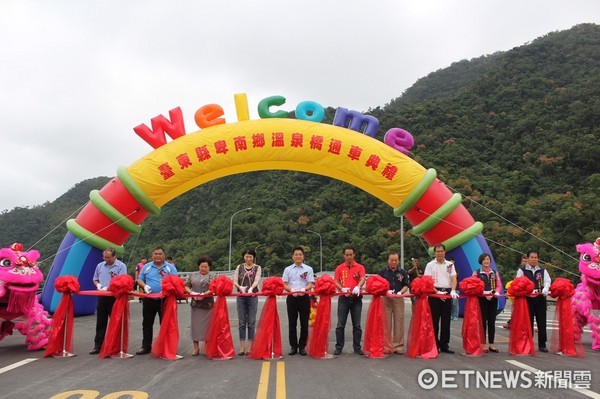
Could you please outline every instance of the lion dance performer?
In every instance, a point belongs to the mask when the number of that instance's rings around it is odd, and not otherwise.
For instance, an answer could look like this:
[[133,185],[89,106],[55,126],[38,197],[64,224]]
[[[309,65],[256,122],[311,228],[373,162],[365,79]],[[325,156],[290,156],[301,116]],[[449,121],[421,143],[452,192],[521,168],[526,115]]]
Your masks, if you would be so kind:
[[585,325],[589,324],[591,330],[592,346],[592,350],[600,351],[600,238],[597,238],[594,244],[590,243],[582,244],[575,246],[580,255],[579,270],[581,273],[581,282],[577,286],[575,294],[572,299],[574,311],[575,327],[575,338],[577,342],[581,342],[581,334]]
[[31,250],[27,252],[22,252],[23,244],[16,243],[7,248],[0,249],[0,340],[7,336],[12,334],[15,328],[22,334],[26,336],[26,342],[29,350],[40,350],[47,344],[51,321],[47,313],[39,302],[36,294],[39,284],[43,279],[43,274],[35,264],[40,256],[38,250]]

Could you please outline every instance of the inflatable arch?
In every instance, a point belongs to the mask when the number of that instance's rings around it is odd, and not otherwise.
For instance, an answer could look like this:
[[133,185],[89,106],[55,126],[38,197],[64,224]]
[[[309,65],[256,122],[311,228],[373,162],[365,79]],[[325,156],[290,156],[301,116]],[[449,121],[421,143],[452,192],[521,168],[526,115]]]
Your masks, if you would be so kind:
[[[95,267],[102,259],[102,250],[108,246],[116,247],[119,254],[124,252],[123,244],[132,233],[137,234],[144,219],[150,214],[157,215],[164,204],[193,188],[221,177],[246,172],[266,170],[291,170],[323,175],[349,183],[371,194],[392,207],[396,216],[404,215],[414,227],[413,231],[423,236],[430,246],[438,242],[445,243],[449,255],[455,258],[460,277],[467,277],[478,267],[477,258],[483,252],[491,253],[482,233],[483,225],[475,221],[463,205],[459,194],[454,194],[436,178],[436,170],[425,168],[396,149],[367,135],[342,127],[304,120],[271,118],[216,125],[177,138],[167,144],[160,146],[128,167],[120,167],[116,176],[99,191],[90,192],[90,200],[76,218],[67,222],[68,231],[55,258],[42,294],[42,304],[50,311],[55,311],[61,296],[53,289],[55,279],[61,275],[78,275],[82,290],[93,289],[92,278]],[[75,299],[75,313],[79,315],[95,313],[95,297],[83,296]],[[505,307],[502,296],[501,307]],[[492,267],[497,270],[493,260]]]

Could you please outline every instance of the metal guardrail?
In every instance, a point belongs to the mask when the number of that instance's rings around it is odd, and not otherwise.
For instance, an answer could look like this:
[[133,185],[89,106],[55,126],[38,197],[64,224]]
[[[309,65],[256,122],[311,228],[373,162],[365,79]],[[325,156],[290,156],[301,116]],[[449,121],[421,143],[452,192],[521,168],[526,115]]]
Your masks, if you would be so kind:
[[[234,275],[234,271],[212,271],[209,273],[211,273],[216,276],[224,275],[232,279]],[[178,276],[184,279],[187,279],[187,277],[194,274],[198,273],[200,272],[180,272],[182,271],[178,272]]]

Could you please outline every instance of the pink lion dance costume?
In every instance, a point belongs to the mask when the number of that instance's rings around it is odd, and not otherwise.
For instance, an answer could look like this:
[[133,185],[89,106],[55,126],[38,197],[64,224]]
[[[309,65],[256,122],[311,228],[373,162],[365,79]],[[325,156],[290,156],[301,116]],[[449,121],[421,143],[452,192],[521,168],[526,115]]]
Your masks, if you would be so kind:
[[23,244],[17,243],[7,248],[0,249],[0,341],[8,335],[12,335],[14,327],[26,337],[26,342],[29,350],[40,350],[47,344],[51,322],[47,313],[39,302],[36,294],[39,284],[43,279],[43,274],[35,264],[41,255],[35,249],[27,252],[22,252]]
[[594,244],[589,243],[577,245],[576,248],[580,255],[579,270],[581,273],[581,283],[578,284],[572,300],[574,310],[575,328],[575,338],[577,342],[581,342],[581,334],[585,325],[589,324],[591,330],[592,346],[592,350],[600,350],[600,238],[597,238]]

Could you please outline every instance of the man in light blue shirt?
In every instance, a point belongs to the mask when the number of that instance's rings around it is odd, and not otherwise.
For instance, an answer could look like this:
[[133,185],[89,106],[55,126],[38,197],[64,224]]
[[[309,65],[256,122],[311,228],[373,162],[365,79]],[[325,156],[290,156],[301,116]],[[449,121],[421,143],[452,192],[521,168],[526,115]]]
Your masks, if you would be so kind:
[[[283,273],[284,289],[293,294],[286,297],[286,303],[289,322],[289,340],[291,348],[289,355],[294,355],[298,353],[304,357],[307,353],[305,349],[308,335],[308,326],[310,311],[310,297],[304,293],[311,290],[314,283],[313,268],[303,263],[304,259],[304,250],[300,246],[293,249],[292,258],[294,263],[286,268]],[[297,334],[297,324],[298,316],[300,319],[300,335],[299,340]]]
[[[155,247],[152,252],[152,261],[143,266],[138,278],[138,285],[143,289],[146,294],[155,293],[160,293],[162,289],[162,281],[165,275],[177,275],[177,271],[174,265],[165,262],[165,255],[163,247]],[[153,326],[157,313],[159,316],[159,321],[162,321],[162,298],[143,298],[142,321],[143,335],[142,348],[135,353],[138,355],[142,355],[150,353],[153,336]]]
[[[127,274],[127,269],[125,264],[116,258],[116,250],[110,247],[103,250],[103,257],[104,261],[98,264],[93,275],[93,280],[94,284],[99,291],[106,291],[112,278],[118,275]],[[96,326],[96,332],[94,340],[94,349],[88,353],[94,355],[99,353],[104,340],[109,317],[112,311],[113,306],[115,302],[115,297],[111,296],[99,296],[97,302],[96,317],[97,315]]]

